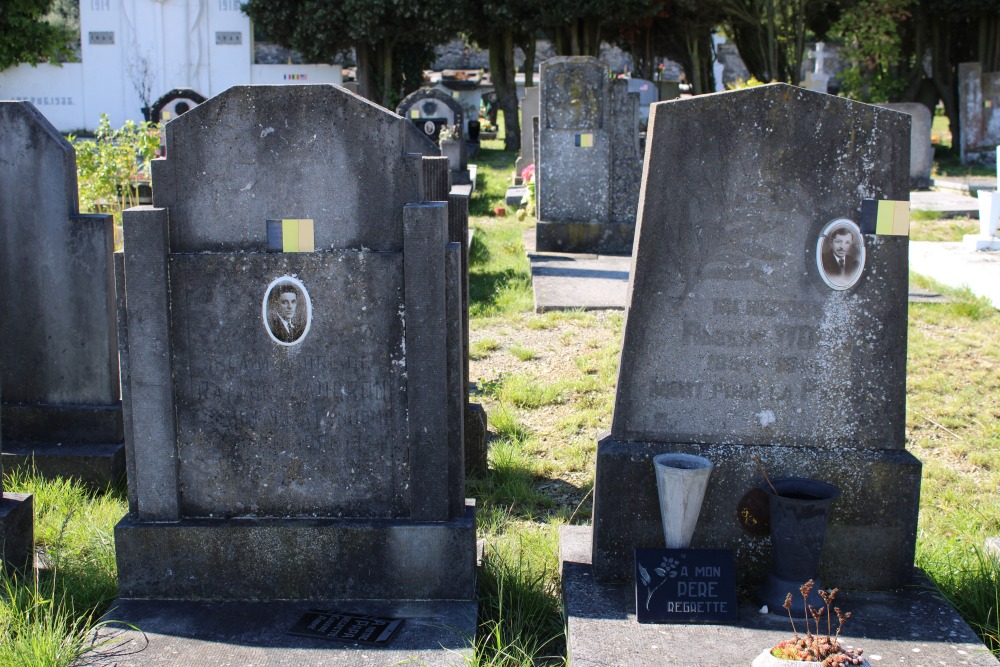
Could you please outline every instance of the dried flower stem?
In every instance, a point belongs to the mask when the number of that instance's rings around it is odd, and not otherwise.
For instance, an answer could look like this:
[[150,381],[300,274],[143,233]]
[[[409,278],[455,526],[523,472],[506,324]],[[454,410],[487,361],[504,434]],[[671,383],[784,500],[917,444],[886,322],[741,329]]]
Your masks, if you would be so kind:
[[776,496],[780,495],[777,491],[770,479],[763,466],[759,458],[756,454],[753,454],[752,457],[758,466],[768,484],[773,492]]

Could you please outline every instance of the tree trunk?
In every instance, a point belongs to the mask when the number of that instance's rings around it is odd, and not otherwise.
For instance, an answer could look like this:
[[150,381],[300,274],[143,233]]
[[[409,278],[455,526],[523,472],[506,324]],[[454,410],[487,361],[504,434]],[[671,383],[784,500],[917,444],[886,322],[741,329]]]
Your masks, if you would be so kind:
[[505,135],[505,150],[516,152],[520,150],[521,140],[514,63],[514,46],[513,31],[509,28],[491,32],[489,40],[489,54],[491,71],[498,104],[504,115]]
[[381,66],[382,86],[381,105],[386,108],[390,108],[392,87],[393,57],[393,46],[391,40],[383,40],[381,43]]
[[357,44],[355,48],[357,59],[357,79],[360,95],[369,100],[377,103],[379,94],[378,89],[376,73],[376,66],[374,54],[374,50],[370,44]]
[[961,130],[956,85],[955,85],[957,65],[952,65],[948,57],[949,47],[948,26],[942,26],[940,21],[931,21],[931,37],[933,80],[944,107],[949,121],[949,126],[952,136],[951,153],[959,156],[961,143]]

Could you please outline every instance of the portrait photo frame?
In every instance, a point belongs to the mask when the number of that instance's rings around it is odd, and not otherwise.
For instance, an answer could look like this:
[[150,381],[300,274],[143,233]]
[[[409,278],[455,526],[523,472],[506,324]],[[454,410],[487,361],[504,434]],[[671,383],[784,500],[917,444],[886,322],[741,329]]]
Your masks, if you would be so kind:
[[265,330],[272,341],[281,346],[290,347],[301,343],[308,335],[312,321],[312,308],[311,299],[305,286],[296,276],[284,275],[272,280],[265,289],[262,304],[262,322]]
[[816,249],[816,262],[820,277],[829,288],[840,291],[847,290],[856,285],[864,272],[866,260],[866,250],[863,236],[857,223],[845,218],[838,218],[827,223],[823,228],[817,240]]

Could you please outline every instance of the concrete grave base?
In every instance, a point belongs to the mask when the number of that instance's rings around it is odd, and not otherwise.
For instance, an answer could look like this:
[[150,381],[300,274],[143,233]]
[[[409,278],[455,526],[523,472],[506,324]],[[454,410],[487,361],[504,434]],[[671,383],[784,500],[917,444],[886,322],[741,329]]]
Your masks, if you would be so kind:
[[635,228],[635,223],[589,222],[555,222],[538,221],[536,225],[536,250],[540,252],[619,254],[628,254],[632,253]]
[[33,470],[46,479],[53,479],[57,477],[72,478],[93,489],[103,489],[125,479],[125,447],[123,443],[113,444],[50,443],[42,444],[36,443],[4,442],[3,467],[7,470],[14,469]]
[[473,600],[476,586],[475,507],[467,504],[464,517],[451,521],[427,522],[399,519],[272,518],[186,519],[176,522],[141,522],[128,515],[115,528],[120,596],[138,599],[227,600],[265,600],[384,599],[407,600]]
[[[196,665],[200,667],[219,667],[237,665],[309,665],[315,667],[377,667],[408,664],[436,667],[464,666],[473,653],[472,644],[476,629],[477,606],[474,601],[397,602],[393,601],[233,602],[214,602],[149,601],[118,599],[102,620],[108,623],[94,631],[95,648],[76,663],[81,667],[94,667],[113,664],[117,667],[151,667],[171,665]],[[368,647],[355,644],[293,636],[286,633],[308,609],[331,609],[353,613],[405,619],[405,624],[387,647]]]
[[32,562],[34,553],[33,530],[33,498],[30,494],[14,493],[2,493],[0,500],[0,563],[5,568],[21,570]]
[[[787,617],[760,613],[757,604],[741,602],[738,622],[733,625],[640,625],[635,619],[634,584],[601,584],[595,578],[591,563],[591,528],[566,525],[560,529],[560,552],[564,605],[567,621],[567,647],[569,667],[647,667],[651,665],[682,665],[689,667],[748,666],[762,650],[792,636]],[[918,570],[911,585],[894,592],[846,591],[837,596],[838,606],[854,614],[845,626],[842,643],[863,649],[865,657],[873,664],[888,664],[915,667],[919,665],[970,665],[986,667],[1000,665],[972,631]]]
[[904,450],[839,449],[816,447],[709,445],[620,441],[608,435],[599,440],[595,483],[594,534],[595,575],[602,581],[628,581],[632,575],[634,547],[662,547],[663,537],[652,457],[659,453],[678,452],[703,456],[715,464],[691,547],[735,549],[738,579],[743,585],[762,582],[770,564],[770,540],[766,533],[756,535],[742,526],[767,519],[767,498],[759,499],[744,512],[743,498],[765,481],[752,457],[757,454],[770,477],[808,477],[835,484],[843,493],[833,504],[819,572],[827,586],[882,590],[896,588],[909,583],[915,545],[921,469],[920,461]]
[[125,479],[125,454],[121,403],[117,402],[110,405],[56,405],[4,403],[2,407],[2,431],[4,436],[3,463],[5,469],[34,470],[44,478],[71,477],[94,489],[102,489]]

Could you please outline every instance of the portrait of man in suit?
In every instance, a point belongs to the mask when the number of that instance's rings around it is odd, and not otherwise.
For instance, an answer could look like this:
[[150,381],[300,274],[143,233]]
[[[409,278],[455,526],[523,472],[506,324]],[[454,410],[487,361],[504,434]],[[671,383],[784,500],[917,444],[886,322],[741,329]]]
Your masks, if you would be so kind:
[[273,282],[265,297],[265,319],[268,330],[272,337],[277,341],[284,344],[293,344],[300,340],[308,328],[308,306],[303,288],[295,283],[299,282],[289,277]]
[[858,227],[851,221],[842,219],[834,221],[828,225],[820,237],[818,245],[818,262],[821,274],[825,282],[835,289],[846,289],[854,285],[860,277],[863,268],[865,255],[863,240]]

